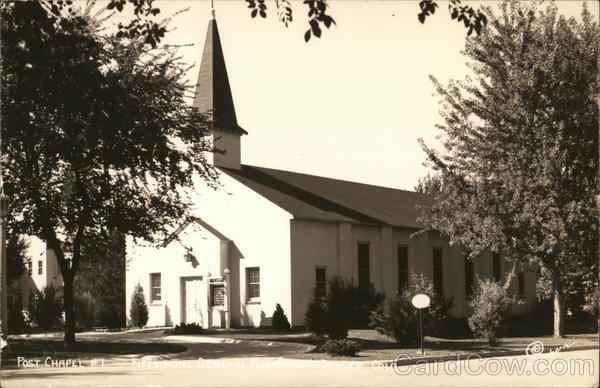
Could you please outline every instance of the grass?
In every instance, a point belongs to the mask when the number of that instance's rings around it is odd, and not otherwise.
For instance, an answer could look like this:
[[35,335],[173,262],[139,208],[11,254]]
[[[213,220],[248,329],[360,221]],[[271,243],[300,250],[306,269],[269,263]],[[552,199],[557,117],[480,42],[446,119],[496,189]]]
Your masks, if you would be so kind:
[[[303,332],[277,333],[267,329],[242,329],[229,331],[207,331],[204,335],[211,335],[233,339],[301,343],[315,346],[308,352],[294,354],[291,358],[314,360],[352,360],[356,361],[383,360],[392,360],[399,354],[405,354],[415,358],[419,349],[402,347],[391,338],[372,330],[349,330],[348,339],[357,343],[361,349],[357,357],[332,356],[320,351],[319,347],[324,343],[324,339],[315,337],[309,333]],[[575,343],[572,347],[583,348],[598,348],[598,334],[577,334],[562,338],[556,338],[549,336],[505,338],[501,339],[499,345],[492,347],[485,340],[471,339],[445,339],[430,337],[426,337],[424,345],[426,356],[443,357],[461,354],[475,354],[484,355],[488,353],[503,352],[524,353],[528,345],[535,341],[541,341],[547,350]]]

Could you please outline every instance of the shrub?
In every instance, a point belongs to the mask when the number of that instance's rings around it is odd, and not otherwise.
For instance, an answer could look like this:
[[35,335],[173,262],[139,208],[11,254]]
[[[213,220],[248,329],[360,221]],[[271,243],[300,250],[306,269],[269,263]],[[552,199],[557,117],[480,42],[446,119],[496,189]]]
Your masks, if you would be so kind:
[[422,275],[411,274],[410,287],[388,299],[385,307],[377,310],[371,314],[371,326],[381,333],[392,337],[403,346],[416,346],[419,341],[419,312],[412,304],[413,296],[421,293],[430,296],[431,300],[430,306],[422,311],[423,317],[423,330],[425,335],[434,335],[442,323],[448,321],[448,312],[453,304],[453,299],[442,295],[435,295],[432,282]]
[[486,279],[482,280],[478,279],[478,285],[477,290],[470,303],[474,311],[468,319],[469,326],[476,337],[480,338],[487,339],[491,347],[497,345],[497,339],[503,332],[506,328],[505,322],[509,311],[511,307],[516,300],[513,296],[509,296],[507,289],[509,284],[508,280],[503,286],[497,282]]
[[131,300],[130,314],[131,322],[132,326],[139,327],[145,326],[148,320],[148,308],[146,304],[142,286],[138,283],[135,288]]
[[290,324],[286,315],[285,314],[283,309],[279,303],[276,304],[276,309],[273,313],[272,318],[272,329],[279,332],[284,331],[290,331]]
[[76,322],[78,327],[90,328],[90,327],[94,326],[96,315],[95,301],[89,292],[84,292],[74,296],[74,302]]
[[176,325],[173,331],[176,334],[199,334],[203,332],[203,330],[202,326],[201,326],[196,323],[191,323],[187,324],[183,322],[182,322],[178,325]]
[[8,325],[7,329],[9,334],[18,334],[23,332],[26,327],[25,319],[21,308],[13,305],[13,308],[9,310],[8,315]]
[[340,339],[336,340],[328,339],[325,344],[320,347],[320,350],[332,356],[348,356],[352,357],[356,356],[359,351],[359,347],[356,342],[345,339]]
[[319,296],[316,287],[313,291],[313,295],[311,299],[308,304],[304,319],[304,325],[307,330],[320,337],[324,335],[327,331],[327,315],[325,306],[324,299]]
[[29,307],[29,314],[30,318],[35,324],[35,325],[44,330],[49,330],[53,328],[55,324],[59,322],[62,316],[63,308],[60,298],[57,295],[56,289],[52,286],[48,286],[43,288],[41,292],[37,291]]
[[351,299],[352,289],[354,286],[351,281],[344,279],[337,275],[329,284],[329,291],[325,299],[326,315],[326,332],[329,339],[341,339],[346,338],[348,334],[350,313],[354,304]]

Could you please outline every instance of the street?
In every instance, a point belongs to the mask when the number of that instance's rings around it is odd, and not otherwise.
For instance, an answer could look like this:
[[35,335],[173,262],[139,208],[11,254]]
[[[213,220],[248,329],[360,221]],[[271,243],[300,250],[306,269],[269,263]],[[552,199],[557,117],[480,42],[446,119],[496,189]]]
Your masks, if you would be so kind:
[[479,359],[415,365],[406,365],[395,368],[368,361],[323,361],[295,360],[272,357],[257,357],[195,358],[195,354],[187,353],[185,357],[149,357],[121,359],[103,365],[99,358],[92,367],[90,360],[74,366],[66,366],[55,360],[42,361],[39,366],[2,371],[2,387],[138,387],[171,386],[183,387],[192,386],[250,386],[254,387],[275,386],[439,386],[550,387],[598,387],[598,350],[547,353],[535,357],[525,356]]

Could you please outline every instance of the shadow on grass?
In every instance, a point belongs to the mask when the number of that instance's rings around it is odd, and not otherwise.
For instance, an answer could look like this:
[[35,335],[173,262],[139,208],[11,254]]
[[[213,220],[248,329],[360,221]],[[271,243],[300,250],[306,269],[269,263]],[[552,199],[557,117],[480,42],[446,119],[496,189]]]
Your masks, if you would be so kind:
[[169,353],[179,353],[187,350],[186,346],[178,344],[163,343],[159,342],[155,343],[110,342],[88,341],[79,341],[69,347],[65,347],[63,341],[58,340],[10,339],[8,342],[10,351],[3,354],[2,365],[9,365],[16,361],[17,357],[33,358],[51,356],[65,358],[73,358],[88,355],[131,355],[135,354],[154,355]]

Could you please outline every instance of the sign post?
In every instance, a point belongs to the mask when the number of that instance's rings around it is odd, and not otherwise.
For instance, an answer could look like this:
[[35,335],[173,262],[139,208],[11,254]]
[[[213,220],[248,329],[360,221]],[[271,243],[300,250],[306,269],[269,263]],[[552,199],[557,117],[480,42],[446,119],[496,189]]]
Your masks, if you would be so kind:
[[422,313],[422,309],[428,307],[430,304],[430,299],[427,295],[423,294],[417,294],[412,298],[412,302],[413,306],[419,309],[420,332],[420,336],[421,354],[422,355],[424,354],[423,337]]

